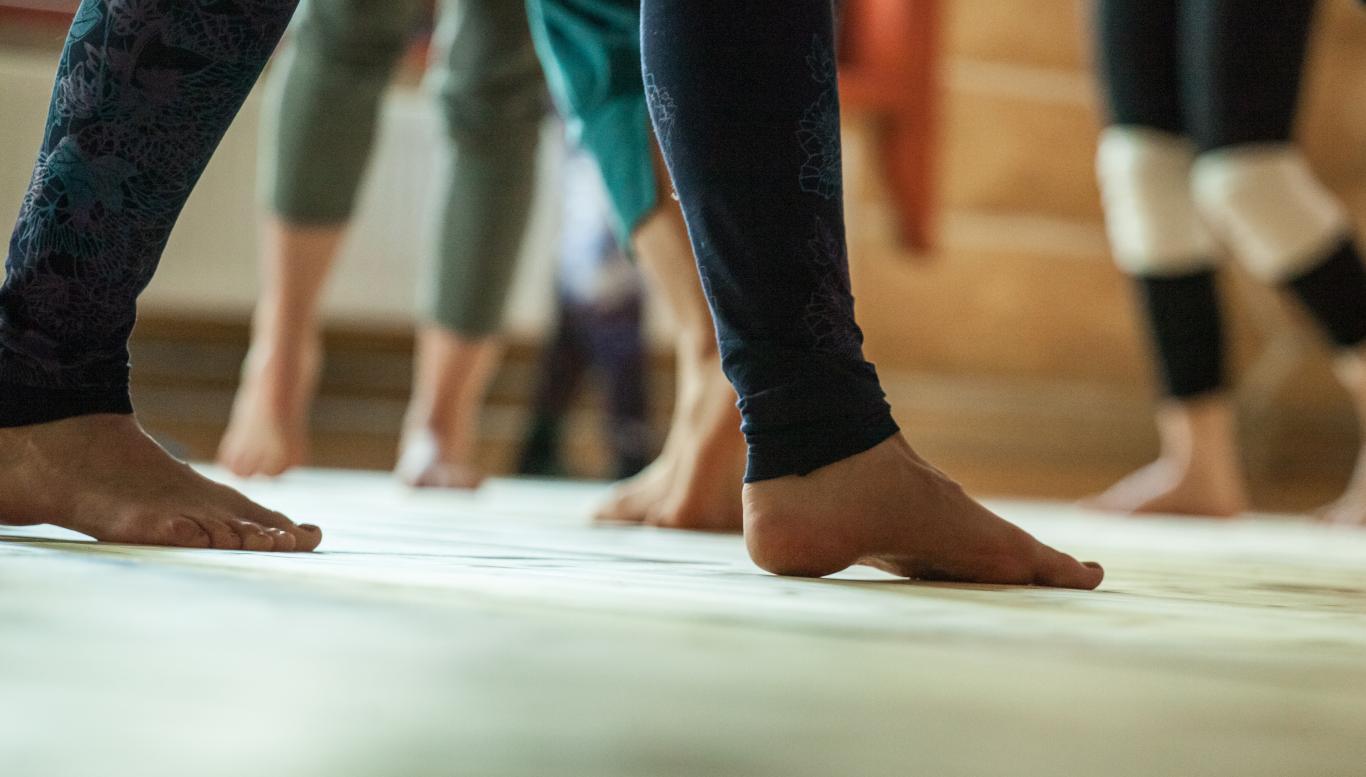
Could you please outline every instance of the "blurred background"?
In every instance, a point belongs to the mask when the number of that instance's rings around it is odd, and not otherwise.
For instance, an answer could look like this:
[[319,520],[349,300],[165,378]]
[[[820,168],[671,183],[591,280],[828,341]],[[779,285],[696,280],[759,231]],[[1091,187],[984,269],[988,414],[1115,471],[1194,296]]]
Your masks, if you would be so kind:
[[[847,203],[853,280],[870,357],[878,364],[898,419],[921,450],[980,494],[1073,498],[1101,488],[1153,457],[1157,447],[1151,416],[1154,391],[1130,287],[1108,258],[1093,162],[1099,123],[1086,29],[1088,3],[1071,0],[847,0],[843,44]],[[411,378],[412,321],[426,205],[436,197],[428,150],[437,147],[436,108],[418,92],[427,39],[420,29],[385,104],[382,133],[351,236],[326,298],[327,361],[313,419],[314,466],[391,469]],[[193,458],[211,459],[228,418],[258,287],[256,165],[259,95],[252,96],[185,210],[156,280],[144,296],[133,350],[135,398],[147,427]],[[1229,297],[1244,444],[1258,509],[1305,509],[1337,496],[1348,476],[1358,441],[1350,404],[1331,375],[1325,350],[1295,312],[1263,288],[1235,277]],[[527,433],[540,359],[555,318],[555,258],[562,217],[563,143],[549,142],[540,163],[546,172],[508,313],[509,350],[479,424],[478,458],[494,475],[513,471]],[[1300,135],[1317,170],[1359,216],[1366,216],[1366,18],[1351,0],[1326,0],[1319,16]],[[12,224],[32,164],[72,1],[0,0],[0,223]],[[589,385],[567,414],[564,458],[573,477],[606,477],[612,470],[601,426],[602,386]],[[651,317],[648,374],[653,439],[662,441],[672,399],[672,363],[663,322]],[[383,274],[354,272],[365,263],[387,267]]]

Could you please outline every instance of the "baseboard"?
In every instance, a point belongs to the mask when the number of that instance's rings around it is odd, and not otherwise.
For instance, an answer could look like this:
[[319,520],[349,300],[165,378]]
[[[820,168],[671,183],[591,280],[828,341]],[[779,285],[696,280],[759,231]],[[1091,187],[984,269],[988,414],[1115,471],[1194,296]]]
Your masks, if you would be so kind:
[[[1069,381],[1026,380],[883,370],[884,383],[898,419],[912,443],[979,492],[1019,496],[1074,497],[1099,487],[1154,456],[1157,446],[1151,420],[1153,401],[1146,387]],[[226,422],[248,336],[246,323],[224,319],[150,318],[140,323],[134,339],[135,398],[148,425],[176,439],[188,456],[210,458]],[[328,357],[313,417],[315,464],[340,467],[383,468],[391,466],[408,393],[413,339],[411,332],[391,327],[331,327],[323,334]],[[1353,424],[1344,422],[1343,407],[1290,405],[1244,423],[1258,428],[1245,436],[1247,459],[1263,505],[1294,510],[1325,498],[1348,476],[1357,444]],[[512,467],[524,432],[541,349],[538,341],[512,339],[480,424],[480,459],[494,472]],[[577,475],[596,476],[607,470],[594,394],[581,396],[568,419]],[[649,361],[652,410],[656,439],[663,440],[673,399],[673,358],[658,352]]]

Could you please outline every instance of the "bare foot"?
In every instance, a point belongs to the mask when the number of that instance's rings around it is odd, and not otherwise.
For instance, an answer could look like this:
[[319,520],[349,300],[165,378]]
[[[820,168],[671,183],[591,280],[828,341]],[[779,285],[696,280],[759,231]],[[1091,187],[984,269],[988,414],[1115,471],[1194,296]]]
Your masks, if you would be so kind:
[[1247,505],[1246,486],[1236,445],[1236,427],[1232,405],[1222,393],[1183,401],[1168,401],[1156,414],[1162,453],[1158,460],[1132,473],[1102,493],[1081,501],[1082,506],[1091,509],[1130,514],[1153,514],[1233,517],[1243,512]]
[[1082,563],[1043,544],[977,503],[955,482],[917,455],[899,434],[869,450],[802,476],[791,476],[744,485],[745,538],[755,564],[775,574],[814,577],[829,575],[861,563],[911,579],[1095,589],[1103,579],[1103,570],[1096,563]]
[[414,427],[405,431],[401,442],[399,459],[395,469],[396,476],[408,486],[416,488],[443,488],[469,490],[478,488],[484,480],[484,474],[469,462],[464,452],[444,448],[438,436],[430,430],[422,427]]
[[1194,471],[1181,463],[1163,457],[1125,477],[1105,491],[1081,501],[1080,505],[1088,509],[1129,514],[1180,515],[1229,518],[1237,516],[1246,510],[1246,499],[1240,479],[1216,476],[1209,473]]
[[654,157],[660,207],[641,222],[632,239],[650,290],[673,319],[678,359],[677,397],[668,435],[660,457],[639,474],[620,484],[596,514],[597,521],[633,523],[680,529],[736,532],[743,526],[740,491],[745,465],[745,451],[735,393],[721,371],[714,327],[698,275],[682,212],[674,200],[667,167],[656,147]]
[[314,225],[292,224],[269,212],[263,216],[260,261],[262,289],[252,320],[252,345],[243,366],[243,374],[228,427],[218,453],[218,463],[242,478],[257,475],[276,476],[306,461],[308,450],[308,416],[321,365],[322,348],[318,330],[318,305],[324,285],[345,234],[345,223]]
[[679,393],[668,437],[660,457],[638,475],[620,484],[594,517],[598,522],[633,523],[686,530],[737,532],[742,528],[740,489],[745,467],[745,448],[735,394],[722,373],[715,350],[692,356],[680,355],[680,361],[691,360],[689,364],[680,363]]
[[311,334],[279,346],[261,342],[254,343],[244,362],[241,383],[235,398],[229,424],[220,445],[217,457],[218,463],[239,477],[265,476],[274,477],[305,463],[308,455],[308,418],[320,371],[322,350],[319,335]]
[[473,489],[482,483],[484,475],[473,463],[478,424],[486,393],[501,358],[502,347],[495,337],[470,338],[435,325],[423,325],[418,332],[414,361],[413,391],[406,414],[395,475],[411,487]]
[[661,501],[673,480],[673,473],[683,454],[674,451],[683,446],[681,426],[673,425],[660,456],[639,473],[615,485],[608,497],[595,513],[594,520],[601,523],[643,523],[653,507]]
[[1318,511],[1323,520],[1333,523],[1366,526],[1366,346],[1362,346],[1339,355],[1335,367],[1339,379],[1352,397],[1357,408],[1358,420],[1363,441],[1353,476],[1347,489],[1341,497],[1332,504]]
[[1322,519],[1331,523],[1366,526],[1366,445],[1363,444],[1352,480],[1344,494],[1336,501],[1319,512]]
[[133,416],[91,415],[44,424],[0,430],[0,524],[16,526],[50,524],[76,531],[105,542],[183,547],[277,551],[312,551],[323,536],[317,526],[295,524],[284,516],[260,506],[230,488],[203,477],[172,457],[144,433]]

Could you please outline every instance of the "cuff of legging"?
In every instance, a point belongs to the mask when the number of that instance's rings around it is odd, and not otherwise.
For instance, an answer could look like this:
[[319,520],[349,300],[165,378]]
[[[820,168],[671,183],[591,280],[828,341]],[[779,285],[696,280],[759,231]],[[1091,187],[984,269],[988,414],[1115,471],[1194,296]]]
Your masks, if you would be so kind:
[[1227,389],[1226,383],[1221,376],[1202,380],[1180,383],[1169,382],[1165,387],[1163,398],[1183,402],[1197,401],[1212,396],[1225,393]]
[[441,303],[425,305],[419,319],[423,324],[437,328],[468,341],[479,341],[499,336],[503,331],[503,312],[500,308],[495,316],[484,313],[473,314],[468,310],[453,311],[451,306]]
[[133,408],[127,386],[96,389],[59,389],[19,385],[0,382],[0,428],[25,426],[56,421],[79,416],[98,414],[132,414]]
[[760,435],[747,435],[748,459],[744,482],[749,483],[793,475],[804,475],[872,448],[901,431],[885,405],[877,411],[861,418],[851,419],[837,419],[821,425],[771,432]]
[[1314,318],[1333,345],[1341,349],[1355,349],[1366,341],[1366,305],[1362,302],[1366,293],[1366,269],[1355,242],[1349,239],[1343,241],[1333,252],[1314,267],[1286,281],[1285,286],[1298,297],[1301,303]]

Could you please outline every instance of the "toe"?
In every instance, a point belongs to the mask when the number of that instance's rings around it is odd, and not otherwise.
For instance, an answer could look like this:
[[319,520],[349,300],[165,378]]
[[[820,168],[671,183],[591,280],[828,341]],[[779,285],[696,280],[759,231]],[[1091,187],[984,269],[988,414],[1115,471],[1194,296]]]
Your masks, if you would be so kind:
[[275,542],[272,536],[261,526],[255,523],[233,518],[228,523],[240,537],[242,549],[250,551],[269,551],[274,549]]
[[279,552],[290,552],[296,549],[297,543],[293,534],[285,530],[267,527],[265,530],[268,535],[270,535],[274,542],[273,550]]
[[258,506],[247,515],[247,519],[268,529],[283,532],[291,538],[291,547],[281,548],[277,540],[277,550],[311,551],[316,548],[322,537],[321,531],[317,526],[310,524],[296,524],[283,514]]
[[1045,548],[1035,577],[1035,584],[1043,586],[1088,590],[1096,589],[1104,578],[1104,569],[1095,562],[1082,563],[1068,555],[1049,548]]
[[187,516],[204,530],[210,539],[210,547],[217,549],[237,550],[242,548],[242,539],[237,532],[224,521],[216,518],[203,516]]
[[595,511],[593,520],[598,523],[626,523],[637,524],[647,522],[649,510],[639,507],[629,494],[615,493]]
[[[238,492],[223,485],[223,491],[237,518],[260,526],[268,530],[279,530],[292,536],[292,543],[288,550],[303,551],[310,551],[316,548],[322,539],[322,532],[317,526],[310,524],[296,524],[283,514],[264,507],[254,502]],[[276,550],[285,550],[276,541]]]
[[704,513],[687,506],[678,507],[673,506],[650,511],[642,522],[646,525],[659,528],[674,529],[701,530],[705,525]]
[[187,518],[178,516],[162,520],[154,535],[145,539],[142,543],[191,548],[208,548],[212,546],[212,539],[208,532],[197,523]]
[[285,467],[284,463],[279,457],[266,455],[254,462],[253,469],[253,473],[269,478],[274,478],[279,476],[284,473]]
[[674,511],[667,508],[656,508],[646,512],[638,522],[644,525],[652,527],[663,528],[669,528],[673,526],[677,519]]
[[311,524],[298,524],[293,534],[296,544],[294,550],[300,552],[310,552],[316,549],[322,541],[322,532],[320,528]]

